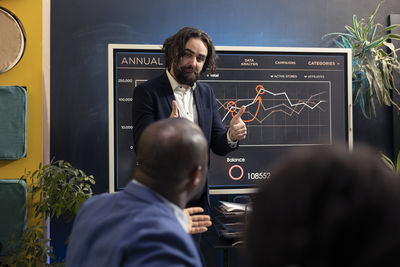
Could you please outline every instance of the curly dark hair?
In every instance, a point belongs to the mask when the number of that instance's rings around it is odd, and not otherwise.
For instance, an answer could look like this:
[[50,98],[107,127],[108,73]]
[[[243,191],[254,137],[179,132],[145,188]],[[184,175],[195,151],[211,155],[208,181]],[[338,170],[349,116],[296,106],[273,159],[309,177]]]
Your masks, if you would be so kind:
[[210,73],[214,73],[216,69],[216,65],[217,57],[216,53],[215,48],[211,39],[208,34],[201,30],[196,28],[184,27],[175,34],[165,40],[162,50],[164,51],[165,57],[165,64],[167,69],[170,69],[172,65],[178,65],[181,58],[182,58],[187,41],[191,38],[197,38],[202,40],[206,44],[208,51],[206,60],[201,73],[208,71]]

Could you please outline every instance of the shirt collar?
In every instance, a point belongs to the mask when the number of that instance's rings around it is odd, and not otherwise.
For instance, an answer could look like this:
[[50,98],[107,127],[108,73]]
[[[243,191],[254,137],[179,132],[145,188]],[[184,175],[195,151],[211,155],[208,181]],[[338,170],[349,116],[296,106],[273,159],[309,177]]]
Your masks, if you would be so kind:
[[132,182],[140,186],[147,188],[156,194],[159,198],[163,200],[163,201],[173,212],[178,221],[185,231],[186,232],[188,232],[188,218],[182,209],[175,204],[170,201],[164,197],[153,190],[149,188],[145,185],[134,179],[133,178]]
[[[179,84],[176,80],[170,73],[168,69],[166,69],[166,73],[171,86],[174,91],[178,88],[180,87],[184,88],[183,87],[180,83]],[[192,88],[193,92],[196,87],[196,83],[193,83],[195,84],[191,87],[190,88],[191,90]]]

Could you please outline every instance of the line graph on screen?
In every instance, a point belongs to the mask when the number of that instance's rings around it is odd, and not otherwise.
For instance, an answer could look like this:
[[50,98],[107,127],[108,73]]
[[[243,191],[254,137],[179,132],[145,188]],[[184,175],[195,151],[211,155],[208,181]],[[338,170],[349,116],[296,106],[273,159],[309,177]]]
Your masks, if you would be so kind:
[[331,138],[330,83],[323,81],[314,82],[304,81],[207,81],[214,89],[221,118],[226,127],[229,127],[229,122],[236,112],[242,106],[246,106],[246,110],[241,119],[246,123],[248,130],[248,134],[247,139],[241,142],[241,146],[285,146],[302,145],[331,144]]

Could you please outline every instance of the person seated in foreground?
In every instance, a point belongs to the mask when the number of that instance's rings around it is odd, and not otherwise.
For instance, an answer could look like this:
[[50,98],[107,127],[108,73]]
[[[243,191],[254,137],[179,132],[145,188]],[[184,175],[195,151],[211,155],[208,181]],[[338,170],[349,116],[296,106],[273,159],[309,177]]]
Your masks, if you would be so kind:
[[271,169],[271,178],[263,183],[254,197],[253,209],[247,226],[246,249],[250,266],[261,266],[276,267],[281,266],[322,267],[363,267],[400,266],[400,230],[399,177],[392,173],[383,163],[376,152],[364,147],[357,151],[351,152],[332,147],[324,148],[303,149],[295,152]]
[[126,186],[123,191],[111,194],[102,194],[93,196],[82,205],[75,219],[67,251],[66,266],[108,266],[202,266],[201,259],[197,248],[189,234],[190,228],[197,228],[188,219],[183,210],[190,198],[204,187],[208,165],[208,147],[207,142],[200,128],[195,124],[186,119],[175,118],[158,121],[146,128],[139,140],[139,149],[137,155],[138,164],[133,175],[133,181]]

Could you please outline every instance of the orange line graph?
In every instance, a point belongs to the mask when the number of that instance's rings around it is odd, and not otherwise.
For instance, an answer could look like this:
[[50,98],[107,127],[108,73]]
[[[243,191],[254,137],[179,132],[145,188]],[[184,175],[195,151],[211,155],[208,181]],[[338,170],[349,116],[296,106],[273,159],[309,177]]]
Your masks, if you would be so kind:
[[[294,114],[300,114],[306,107],[310,109],[318,108],[320,110],[324,112],[326,111],[320,105],[320,104],[328,101],[323,100],[315,101],[311,100],[327,92],[322,92],[311,95],[308,99],[304,100],[300,100],[296,103],[292,103],[292,102],[287,95],[286,92],[278,93],[274,93],[265,89],[263,85],[257,85],[255,89],[257,93],[256,97],[253,99],[241,99],[234,101],[229,101],[225,104],[223,104],[217,99],[221,106],[228,110],[222,120],[223,122],[229,113],[230,113],[232,117],[235,115],[235,111],[241,108],[236,106],[239,101],[247,100],[252,102],[244,106],[248,107],[257,104],[257,108],[253,115],[247,108],[245,112],[252,118],[242,121],[245,122],[251,122],[255,120],[261,123],[273,114],[281,112],[291,117]],[[284,97],[283,101],[287,101],[289,104],[283,103],[266,108],[262,101],[261,94],[267,93],[273,96],[283,95]],[[263,111],[271,111],[263,118],[258,120],[257,116],[260,110],[261,106]],[[299,105],[300,109],[296,109]],[[289,111],[285,110],[286,107]]]
[[[261,96],[258,96],[257,100],[255,101],[258,101],[258,104],[256,112],[253,117],[252,119],[248,120],[243,120],[243,122],[249,122],[253,121],[256,117],[259,111],[262,101]],[[233,112],[232,113],[233,115]]]

